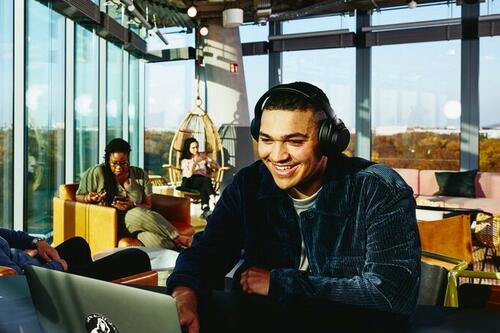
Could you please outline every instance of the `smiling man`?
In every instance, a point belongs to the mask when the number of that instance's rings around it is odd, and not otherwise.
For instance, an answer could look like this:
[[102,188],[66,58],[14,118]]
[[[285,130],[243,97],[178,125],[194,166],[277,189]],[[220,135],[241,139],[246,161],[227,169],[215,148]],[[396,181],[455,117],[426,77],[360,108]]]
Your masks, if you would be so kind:
[[[318,88],[304,81],[275,86],[264,94],[255,106],[255,117],[251,125],[252,136],[258,141],[259,161],[240,171],[223,193],[208,221],[205,231],[196,236],[192,247],[180,254],[174,271],[167,281],[167,289],[176,299],[181,323],[192,333],[198,332],[201,326],[204,332],[239,331],[322,331],[335,329],[339,331],[376,330],[382,322],[386,331],[399,330],[415,309],[420,277],[420,249],[415,217],[415,205],[411,188],[389,167],[358,158],[351,158],[342,154],[349,142],[349,133],[342,121],[336,117],[325,94]],[[234,276],[232,293],[224,295],[212,291],[222,286],[224,276],[241,257],[242,263]],[[359,320],[351,320],[353,313]]]

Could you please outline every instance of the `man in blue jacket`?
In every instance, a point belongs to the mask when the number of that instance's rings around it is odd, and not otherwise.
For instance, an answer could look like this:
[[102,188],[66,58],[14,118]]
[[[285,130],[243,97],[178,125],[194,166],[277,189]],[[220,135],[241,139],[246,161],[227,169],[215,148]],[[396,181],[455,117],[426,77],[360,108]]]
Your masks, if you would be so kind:
[[[61,271],[65,271],[76,274],[108,281],[151,270],[149,256],[144,252],[138,249],[126,249],[105,257],[99,260],[93,261],[88,243],[82,237],[74,237],[67,240],[55,248],[48,244],[46,240],[34,237],[24,232],[0,228],[0,266],[5,266],[14,269],[17,274],[23,274],[26,265],[33,265]],[[28,249],[36,250],[36,255],[32,256],[25,252]]]
[[[415,215],[415,205],[411,188],[389,167],[358,158],[350,158],[342,154],[349,142],[349,133],[342,121],[336,117],[325,94],[318,88],[303,81],[275,86],[262,96],[255,108],[255,117],[251,125],[252,136],[258,141],[259,161],[240,171],[223,193],[208,221],[205,231],[195,236],[192,247],[182,252],[167,283],[167,290],[176,300],[181,323],[192,333],[200,331],[200,318],[202,331],[223,331],[225,326],[234,331],[271,329],[301,331],[322,331],[326,328],[353,331],[357,329],[377,330],[369,321],[364,321],[368,313],[375,314],[372,318],[404,321],[414,312],[419,287],[420,265],[420,247]],[[221,287],[224,276],[241,257],[243,262],[235,275],[236,291],[229,296],[218,296],[210,291]],[[225,297],[225,305],[215,304],[220,297]],[[267,322],[275,322],[277,326],[268,326]],[[357,320],[351,319],[354,312]]]

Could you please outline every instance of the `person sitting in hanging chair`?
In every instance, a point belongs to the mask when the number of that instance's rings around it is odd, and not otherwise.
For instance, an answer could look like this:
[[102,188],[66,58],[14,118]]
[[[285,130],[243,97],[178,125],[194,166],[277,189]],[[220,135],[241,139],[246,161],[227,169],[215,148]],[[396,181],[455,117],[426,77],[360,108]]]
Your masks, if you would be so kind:
[[184,142],[181,154],[182,184],[183,187],[196,190],[200,193],[202,209],[203,211],[202,217],[205,218],[210,214],[210,209],[209,200],[214,206],[215,202],[215,191],[213,187],[211,178],[207,176],[211,170],[215,170],[219,168],[219,165],[205,154],[200,154],[198,141],[194,138],[187,138]]

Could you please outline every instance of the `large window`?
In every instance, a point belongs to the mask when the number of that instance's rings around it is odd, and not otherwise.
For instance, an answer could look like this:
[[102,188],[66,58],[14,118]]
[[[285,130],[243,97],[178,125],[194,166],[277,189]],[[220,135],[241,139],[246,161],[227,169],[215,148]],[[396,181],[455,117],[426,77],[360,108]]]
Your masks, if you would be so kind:
[[372,24],[377,25],[394,24],[410,22],[417,22],[442,19],[459,18],[461,17],[461,6],[459,6],[454,2],[449,2],[446,5],[442,4],[437,5],[435,4],[421,4],[417,0],[417,8],[411,9],[405,6],[399,9],[390,8],[379,11],[374,11],[372,18]]
[[[247,56],[243,57],[243,71],[245,79],[247,102],[248,100],[248,108],[251,120],[254,116],[254,108],[257,101],[263,93],[267,91],[268,87],[269,57],[266,53],[265,55]],[[249,25],[240,26],[239,30],[240,34],[241,43],[261,41],[267,41],[269,30],[268,24],[264,25],[251,24]]]
[[171,49],[189,47],[195,47],[195,33],[183,30],[179,27],[171,27],[169,28],[165,28],[159,29],[168,43],[167,46],[158,36],[158,35],[151,30],[148,32],[147,39],[147,43],[148,51],[167,49]]
[[484,0],[486,1],[481,1],[480,6],[480,14],[483,15],[489,15],[500,14],[500,5],[498,0]]
[[257,56],[247,56],[243,57],[244,73],[245,77],[246,93],[248,104],[248,108],[251,120],[254,116],[254,109],[257,101],[268,89],[268,68],[269,64],[267,55],[259,55]]
[[372,159],[389,164],[394,167],[426,169],[459,169],[459,160],[460,140],[459,136],[461,108],[460,101],[460,41],[451,41],[447,42],[423,43],[392,46],[374,47],[372,53]]
[[283,83],[287,83],[297,81],[305,81],[315,85],[322,89],[329,98],[331,105],[338,117],[342,119],[351,133],[351,143],[348,149],[348,153],[352,156],[354,149],[355,107],[355,50],[351,48],[347,49],[331,49],[285,52],[283,55]]
[[108,142],[114,138],[122,137],[123,131],[123,52],[122,48],[108,41],[107,46],[107,90],[106,113],[106,141]]
[[500,100],[500,37],[486,37],[481,39],[480,44],[480,80],[479,84],[480,110],[480,171],[489,171],[500,172],[500,114],[499,110]]
[[355,16],[339,14],[339,15],[315,18],[309,18],[297,20],[287,21],[283,22],[283,33],[286,34],[301,33],[323,31],[345,29],[352,31],[356,31],[356,20]]
[[151,63],[146,65],[146,75],[147,79],[146,88],[145,141],[145,168],[150,174],[165,175],[162,164],[168,163],[168,156],[171,142],[176,131],[183,119],[194,106],[194,60],[161,63]]
[[106,3],[104,0],[101,2],[105,2],[106,7],[106,13],[112,18],[120,24],[126,26],[125,18],[124,13],[125,15],[125,6],[120,4],[120,5],[115,4],[115,2],[120,2],[118,1],[106,1]]
[[98,67],[99,47],[99,39],[97,35],[86,29],[76,24],[75,29],[75,96],[74,107],[75,113],[74,120],[75,124],[74,149],[74,181],[79,182],[82,174],[85,170],[99,161],[98,150],[98,122],[99,114],[98,91],[99,71]]
[[13,10],[14,0],[6,0],[0,2],[0,90],[2,93],[2,98],[0,98],[0,184],[2,184],[0,191],[0,227],[7,228],[12,228],[13,224],[12,198],[13,188],[13,58]]
[[139,65],[140,59],[133,55],[129,55],[129,102],[128,106],[129,128],[129,140],[132,150],[130,157],[130,161],[132,165],[138,165],[139,159],[139,146],[141,141],[139,135],[139,72]]
[[246,24],[239,27],[240,37],[241,43],[253,42],[262,41],[267,41],[269,32],[269,25],[267,22],[265,25],[253,24]]
[[25,95],[26,115],[26,125],[25,186],[26,201],[25,206],[25,216],[27,224],[27,232],[46,235],[52,229],[51,206],[52,199],[56,192],[58,185],[64,182],[64,135],[65,55],[65,18],[39,2],[35,0],[28,0],[26,7],[27,16],[26,33],[26,88]]

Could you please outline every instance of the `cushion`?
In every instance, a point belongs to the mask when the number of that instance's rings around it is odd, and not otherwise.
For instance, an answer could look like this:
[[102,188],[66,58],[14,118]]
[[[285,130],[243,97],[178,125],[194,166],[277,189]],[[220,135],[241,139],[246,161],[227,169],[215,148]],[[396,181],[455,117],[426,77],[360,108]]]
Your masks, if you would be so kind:
[[59,186],[59,198],[66,201],[76,201],[76,192],[78,188],[79,184],[63,184]]
[[475,179],[477,174],[477,170],[469,170],[471,171],[457,172],[436,172],[435,174],[437,182],[439,186],[439,190],[434,195],[452,196],[463,197],[476,198],[475,189]]

